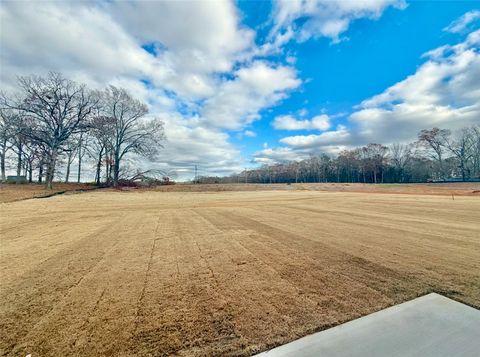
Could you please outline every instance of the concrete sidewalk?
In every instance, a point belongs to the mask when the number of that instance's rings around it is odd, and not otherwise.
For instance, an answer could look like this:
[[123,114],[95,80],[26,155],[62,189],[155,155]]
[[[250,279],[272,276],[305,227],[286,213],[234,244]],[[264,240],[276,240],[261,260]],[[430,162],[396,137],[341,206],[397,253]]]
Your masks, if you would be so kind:
[[480,311],[437,294],[433,293],[386,309],[318,333],[313,334],[263,353],[257,355],[257,357],[351,357],[355,356],[376,357],[410,357],[414,356],[423,357],[480,357]]

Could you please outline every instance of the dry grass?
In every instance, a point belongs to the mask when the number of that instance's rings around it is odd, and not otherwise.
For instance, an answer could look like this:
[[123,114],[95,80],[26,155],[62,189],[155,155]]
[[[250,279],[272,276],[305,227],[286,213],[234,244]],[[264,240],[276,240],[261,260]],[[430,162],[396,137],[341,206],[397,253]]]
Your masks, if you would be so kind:
[[90,190],[96,187],[81,183],[80,184],[74,183],[55,183],[52,190],[46,188],[44,184],[19,184],[21,185],[0,183],[0,203],[12,202],[20,200],[35,198],[39,198],[51,195],[55,193],[79,190]]
[[282,191],[201,193],[163,192],[96,192],[1,204],[0,317],[0,355],[23,356],[30,352],[34,356],[245,356],[432,291],[480,308],[480,201],[478,197],[429,196],[306,191]]
[[480,183],[435,183],[413,184],[372,184],[350,183],[300,183],[291,185],[283,184],[203,184],[199,185],[185,184],[180,184],[168,186],[159,186],[149,190],[168,192],[211,192],[234,191],[268,191],[272,190],[279,191],[294,191],[299,190],[306,191],[349,192],[382,193],[411,194],[432,195],[480,195]]
[[[181,184],[165,186],[158,186],[151,188],[134,188],[130,187],[118,188],[108,188],[102,190],[111,191],[147,191],[170,192],[218,192],[241,191],[312,191],[345,192],[384,193],[439,195],[456,195],[465,196],[469,195],[480,196],[480,183],[439,183],[417,184],[368,184],[346,183],[300,183],[291,185],[283,184],[203,184],[199,185],[185,184]],[[20,185],[0,183],[0,203],[12,202],[26,199],[48,197],[55,193],[74,193],[80,191],[96,189],[96,187],[92,185],[72,183],[55,183],[52,190],[46,189],[45,185],[33,184],[22,184]]]

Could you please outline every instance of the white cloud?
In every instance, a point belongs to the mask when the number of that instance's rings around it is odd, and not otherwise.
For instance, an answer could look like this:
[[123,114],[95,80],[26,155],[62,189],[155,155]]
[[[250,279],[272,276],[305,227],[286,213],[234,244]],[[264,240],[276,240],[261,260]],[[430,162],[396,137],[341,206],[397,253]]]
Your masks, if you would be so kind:
[[[253,59],[259,52],[254,42],[255,31],[240,25],[241,18],[233,1],[155,2],[114,1],[110,2],[46,2],[4,2],[0,4],[1,39],[2,49],[0,56],[2,90],[14,90],[17,75],[42,74],[52,70],[59,71],[71,78],[95,88],[101,88],[108,84],[125,87],[136,97],[148,103],[151,113],[165,120],[167,141],[158,165],[183,166],[200,165],[214,173],[223,170],[235,170],[243,160],[239,152],[229,141],[229,136],[223,129],[241,130],[259,117],[262,110],[276,104],[301,83],[293,67],[281,66]],[[253,131],[247,131],[244,135],[253,136]]]
[[106,6],[108,11],[126,28],[130,30],[135,38],[142,43],[152,43],[157,45],[157,55],[169,70],[164,78],[158,78],[158,85],[166,85],[180,95],[192,99],[198,99],[205,98],[215,93],[217,83],[211,74],[229,72],[238,60],[243,60],[251,52],[254,45],[254,31],[240,26],[239,22],[240,18],[233,2],[229,1],[195,1],[191,2],[179,1],[116,1]]
[[274,14],[274,27],[271,33],[272,37],[282,36],[292,28],[296,29],[296,39],[301,42],[305,41],[311,38],[328,37],[334,42],[340,41],[340,35],[346,31],[352,21],[362,18],[378,19],[386,8],[390,6],[400,9],[407,7],[405,1],[401,0],[367,0],[345,1],[319,0],[280,0],[275,3]]
[[250,130],[246,130],[245,132],[244,130],[244,134],[246,137],[250,137],[252,138],[257,136],[256,132]]
[[165,144],[165,149],[161,152],[157,164],[176,169],[177,171],[188,170],[192,173],[195,164],[202,170],[202,175],[214,175],[241,169],[241,154],[233,145],[229,143],[227,134],[220,131],[208,129],[198,126],[193,126],[189,125],[188,120],[183,118],[178,115],[161,115],[165,122],[166,130],[169,135]]
[[279,66],[274,67],[263,61],[255,61],[252,65],[239,69],[234,73],[235,78],[231,80],[227,80],[220,85],[216,94],[207,100],[201,114],[205,119],[205,124],[219,128],[238,130],[247,125],[260,118],[260,111],[264,108],[272,106],[276,104],[287,96],[288,91],[298,87],[301,83],[296,74],[295,70],[291,67]]
[[[480,29],[469,34],[464,41],[456,45],[446,45],[428,52],[424,56],[428,60],[418,68],[416,72],[377,95],[363,101],[350,116],[348,126],[339,125],[334,131],[329,131],[316,135],[307,135],[289,136],[281,139],[280,143],[287,146],[256,153],[257,160],[277,160],[282,152],[289,157],[295,156],[302,157],[307,153],[337,153],[341,150],[367,144],[372,142],[387,144],[395,142],[411,142],[416,140],[418,132],[422,129],[437,127],[455,130],[480,122]],[[294,125],[307,126],[304,122],[291,118]]]
[[478,51],[480,42],[480,30],[470,34],[464,42],[454,46],[445,46],[429,52],[430,58],[412,75],[392,86],[380,94],[368,99],[361,103],[359,110],[351,115],[351,121],[358,125],[358,135],[367,140],[388,141],[399,140],[412,140],[420,129],[429,128],[435,126],[451,129],[455,129],[478,122],[480,117],[480,55]]
[[61,70],[66,74],[77,79],[82,79],[90,83],[102,83],[119,76],[133,78],[140,78],[155,72],[155,76],[162,77],[167,70],[144,50],[106,13],[93,6],[81,6],[74,3],[61,3],[47,2],[26,4],[19,2],[2,2],[0,15],[2,26],[1,36],[2,50],[1,58],[2,68],[1,75],[2,83],[13,84],[16,75],[35,73],[43,73],[49,70]]
[[298,149],[307,149],[315,147],[326,146],[330,146],[336,144],[341,144],[346,142],[349,138],[350,134],[346,127],[342,125],[338,125],[336,130],[324,132],[320,134],[316,135],[302,135],[285,137],[280,140],[281,143],[288,145],[293,148]]
[[256,152],[253,156],[253,161],[258,164],[265,165],[271,165],[277,163],[293,161],[297,161],[308,158],[308,153],[304,153],[297,151],[292,150],[291,148],[285,147],[279,148],[264,148],[263,150]]
[[468,29],[469,25],[470,25],[479,19],[480,19],[480,10],[473,10],[466,13],[456,20],[452,22],[449,26],[448,26],[443,30],[445,31],[453,33],[460,33]]
[[330,129],[330,119],[327,115],[323,114],[314,117],[310,120],[299,120],[291,116],[292,115],[279,116],[275,118],[272,124],[275,129],[282,130],[320,130],[324,131]]

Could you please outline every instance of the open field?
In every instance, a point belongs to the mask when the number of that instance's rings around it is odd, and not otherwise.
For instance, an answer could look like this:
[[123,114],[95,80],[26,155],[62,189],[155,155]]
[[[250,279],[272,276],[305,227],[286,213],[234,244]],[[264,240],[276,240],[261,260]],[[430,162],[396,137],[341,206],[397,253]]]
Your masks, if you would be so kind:
[[[11,356],[128,356],[246,356],[430,292],[437,292],[480,309],[480,200],[479,196],[419,195],[412,192],[406,195],[303,190],[284,185],[288,191],[210,192],[101,191],[1,204],[0,317],[0,355]],[[479,189],[473,185],[463,191]]]
[[152,190],[166,192],[211,192],[234,191],[264,191],[268,190],[295,191],[297,190],[306,191],[349,192],[380,193],[414,194],[429,195],[476,195],[480,196],[480,183],[459,182],[461,183],[432,183],[410,184],[373,184],[351,183],[309,183],[287,184],[196,184],[182,184],[167,186],[157,186]]
[[[158,186],[151,188],[139,188],[139,190],[157,191],[164,192],[213,192],[236,191],[306,191],[351,192],[382,193],[386,193],[440,195],[459,195],[464,196],[473,195],[480,196],[480,183],[436,183],[414,184],[369,184],[347,183],[301,183],[292,185],[282,184],[182,184],[163,186]],[[0,183],[0,202],[12,202],[25,199],[36,198],[40,198],[50,196],[54,193],[77,193],[81,191],[96,189],[95,186],[85,184],[69,183],[55,183],[52,191],[47,189],[44,185],[34,184],[24,184],[20,185]],[[115,189],[111,188],[102,190],[119,191],[117,190],[129,191],[138,190],[126,187],[125,188]]]

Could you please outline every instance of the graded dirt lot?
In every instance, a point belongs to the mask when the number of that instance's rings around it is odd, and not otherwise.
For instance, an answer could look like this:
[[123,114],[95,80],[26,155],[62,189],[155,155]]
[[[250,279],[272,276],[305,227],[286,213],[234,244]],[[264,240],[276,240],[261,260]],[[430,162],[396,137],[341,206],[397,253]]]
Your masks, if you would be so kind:
[[480,197],[474,196],[399,194],[287,190],[283,191],[211,192],[99,191],[1,204],[0,279],[0,355],[15,356],[198,356],[246,356],[430,292],[437,292],[480,309]]

